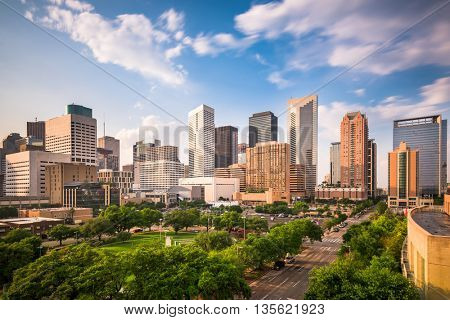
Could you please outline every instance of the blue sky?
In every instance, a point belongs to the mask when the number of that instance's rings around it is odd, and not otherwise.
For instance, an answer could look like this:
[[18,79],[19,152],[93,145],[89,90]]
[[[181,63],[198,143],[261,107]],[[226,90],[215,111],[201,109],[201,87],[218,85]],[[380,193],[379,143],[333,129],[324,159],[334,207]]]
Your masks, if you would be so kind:
[[[36,118],[44,120],[62,114],[66,104],[74,102],[93,108],[101,131],[101,123],[106,120],[106,133],[121,139],[122,165],[131,161],[131,146],[138,139],[140,126],[156,128],[163,141],[180,145],[182,161],[186,161],[185,151],[187,143],[185,131],[178,135],[177,127],[187,120],[187,112],[203,102],[216,109],[216,125],[234,125],[245,129],[251,113],[270,110],[279,115],[280,137],[284,139],[286,101],[290,98],[307,95],[388,41],[384,48],[319,91],[319,182],[328,171],[328,147],[330,142],[339,140],[339,123],[346,112],[360,110],[368,115],[370,136],[378,142],[378,183],[385,188],[387,177],[387,153],[392,147],[392,120],[419,115],[441,113],[449,119],[450,92],[450,4],[438,10],[428,18],[405,33],[401,33],[448,1],[287,0],[281,1],[162,1],[112,0],[83,2],[76,0],[3,0],[24,15],[27,21],[0,4],[0,92],[1,117],[0,137],[12,132],[25,133],[25,122]],[[159,110],[142,98],[41,31],[29,21],[40,26],[85,56],[165,109],[172,117]],[[246,140],[245,133],[240,136],[241,142]]]

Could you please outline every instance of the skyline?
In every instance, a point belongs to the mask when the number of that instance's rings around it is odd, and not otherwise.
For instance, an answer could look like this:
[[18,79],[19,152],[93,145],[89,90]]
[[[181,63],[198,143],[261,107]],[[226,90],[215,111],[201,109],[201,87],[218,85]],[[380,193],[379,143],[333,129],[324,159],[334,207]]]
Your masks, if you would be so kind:
[[[443,2],[423,3],[416,1],[391,4],[377,2],[376,12],[370,10],[374,2],[355,1],[345,10],[339,0],[332,2],[329,12],[305,1],[285,1],[262,4],[234,3],[223,9],[193,3],[168,1],[163,4],[154,1],[121,3],[117,1],[88,3],[73,0],[61,1],[7,1],[14,7],[116,76],[164,107],[187,124],[187,113],[203,102],[216,110],[216,126],[231,125],[241,129],[248,126],[248,117],[257,112],[272,111],[279,119],[279,128],[285,129],[288,98],[306,96],[332,76],[340,72],[357,60]],[[74,102],[92,108],[99,124],[106,120],[106,134],[121,140],[121,165],[131,163],[133,144],[139,140],[137,125],[175,126],[176,122],[91,65],[29,23],[5,9],[0,11],[0,65],[4,71],[0,77],[0,83],[4,89],[0,94],[5,119],[0,134],[2,138],[11,132],[25,133],[26,121],[50,119],[63,113],[64,105]],[[449,119],[450,85],[450,49],[445,40],[449,37],[450,23],[445,18],[450,12],[448,5],[383,51],[319,91],[319,113],[318,184],[329,169],[329,143],[339,141],[339,124],[346,112],[359,111],[366,113],[369,123],[369,134],[378,144],[378,186],[387,187],[387,153],[392,150],[392,121],[413,116],[442,114],[445,119]],[[156,65],[167,68],[148,71],[155,58],[165,54]],[[96,35],[89,29],[93,20],[103,27]],[[180,160],[187,165],[187,158],[180,147]],[[199,23],[198,18],[205,10],[210,15]],[[313,26],[305,22],[307,17],[316,18]],[[279,135],[279,142],[287,142],[285,133]],[[349,28],[348,18],[360,27]],[[260,13],[267,17],[263,22],[257,18]],[[137,55],[143,48],[147,55]],[[239,142],[246,142],[239,133]],[[167,36],[168,40],[156,39]],[[31,110],[29,106],[39,104]]]

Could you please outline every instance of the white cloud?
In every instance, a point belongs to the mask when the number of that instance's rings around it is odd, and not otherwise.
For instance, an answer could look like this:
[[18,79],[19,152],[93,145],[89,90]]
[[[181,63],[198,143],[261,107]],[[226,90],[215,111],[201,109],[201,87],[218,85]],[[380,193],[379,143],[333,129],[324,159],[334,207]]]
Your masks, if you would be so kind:
[[28,10],[26,11],[25,12],[25,16],[28,20],[33,21],[33,15],[32,11]]
[[239,39],[229,33],[220,33],[213,35],[207,35],[200,33],[194,39],[186,37],[184,43],[192,46],[192,47],[197,54],[202,56],[207,55],[214,56],[222,52],[232,49],[239,50],[243,50],[247,48],[253,44],[256,40],[256,38],[252,36],[241,38]]
[[169,31],[171,32],[175,32],[183,28],[184,24],[184,15],[182,12],[178,12],[171,8],[163,13],[160,17],[160,20],[165,24],[165,28]]
[[[47,15],[39,20],[46,26],[69,34],[72,40],[82,43],[90,49],[95,59],[102,63],[112,63],[131,71],[137,72],[149,79],[153,79],[171,85],[178,85],[184,82],[186,75],[184,68],[171,62],[171,58],[177,56],[173,50],[170,55],[165,54],[171,41],[166,33],[158,28],[146,17],[140,14],[124,14],[110,20],[94,12],[92,6],[84,2],[73,0],[65,0],[65,8],[62,1],[54,0],[55,5],[47,6]],[[170,28],[174,27],[173,15],[174,11],[169,10],[170,14],[166,12],[164,20],[170,21]],[[175,19],[179,24],[179,18]]]
[[356,96],[361,97],[365,95],[365,90],[364,88],[360,88],[355,90],[354,91],[355,95],[358,95]]
[[288,80],[284,79],[282,73],[278,71],[277,71],[270,73],[267,79],[269,82],[274,84],[278,86],[277,87],[281,89],[290,86],[292,83]]
[[445,77],[436,80],[436,81],[429,85],[424,86],[421,90],[421,94],[423,98],[422,104],[426,106],[427,105],[439,105],[450,101],[450,77]]
[[177,57],[181,55],[182,49],[185,47],[181,44],[177,44],[175,47],[167,49],[165,52],[165,54],[166,58],[170,60],[171,59]]
[[[287,34],[291,36],[293,44],[300,43],[287,58],[285,70],[303,70],[309,67],[327,64],[333,66],[348,67],[379,47],[383,42],[392,39],[422,17],[439,3],[435,1],[405,0],[400,1],[378,0],[324,0],[320,1],[310,0],[284,0],[252,5],[249,10],[235,17],[235,27],[246,36],[253,36],[273,40]],[[447,18],[450,8],[446,7],[447,14],[443,12],[424,22],[366,61],[356,67],[360,70],[380,75],[384,75],[424,64],[450,65],[450,22]],[[321,40],[316,43],[310,43],[311,33]],[[314,58],[312,64],[310,57],[320,57]],[[309,51],[315,51],[314,55]]]

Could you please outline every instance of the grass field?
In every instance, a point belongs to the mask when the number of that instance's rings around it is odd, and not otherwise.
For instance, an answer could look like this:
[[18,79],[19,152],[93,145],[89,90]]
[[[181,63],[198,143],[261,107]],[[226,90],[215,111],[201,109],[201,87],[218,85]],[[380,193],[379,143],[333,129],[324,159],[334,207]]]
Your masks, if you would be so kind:
[[[142,244],[148,244],[160,241],[160,232],[144,232],[142,233],[133,234],[130,240],[123,242],[118,242],[105,245],[99,248],[118,252],[119,251],[128,250],[136,247]],[[193,232],[181,232],[181,231],[176,234],[174,232],[170,232],[162,233],[162,241],[164,244],[164,235],[170,236],[172,239],[172,244],[177,241],[178,242],[183,243],[192,241],[197,233]]]

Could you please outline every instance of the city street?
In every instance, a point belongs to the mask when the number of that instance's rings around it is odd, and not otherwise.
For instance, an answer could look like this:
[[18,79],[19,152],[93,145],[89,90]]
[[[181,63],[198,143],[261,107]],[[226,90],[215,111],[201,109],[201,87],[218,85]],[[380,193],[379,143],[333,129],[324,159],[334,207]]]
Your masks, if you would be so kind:
[[338,232],[329,233],[324,236],[322,242],[317,242],[304,244],[306,248],[296,257],[294,262],[286,265],[287,266],[278,271],[274,270],[269,271],[259,279],[250,284],[252,291],[252,299],[259,300],[301,299],[308,287],[308,275],[312,268],[328,264],[336,259],[338,251],[342,243],[342,236],[350,226],[368,219],[371,213],[367,213],[358,219],[352,218],[347,219],[348,226],[342,229]]

